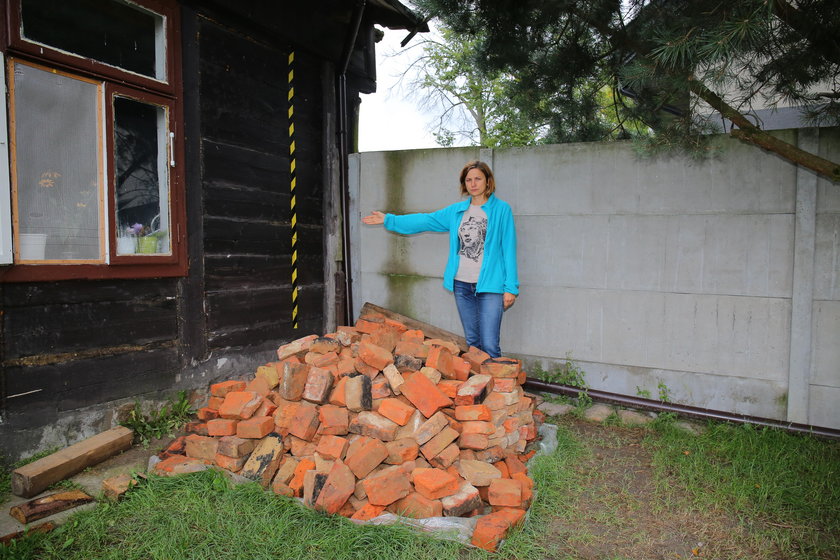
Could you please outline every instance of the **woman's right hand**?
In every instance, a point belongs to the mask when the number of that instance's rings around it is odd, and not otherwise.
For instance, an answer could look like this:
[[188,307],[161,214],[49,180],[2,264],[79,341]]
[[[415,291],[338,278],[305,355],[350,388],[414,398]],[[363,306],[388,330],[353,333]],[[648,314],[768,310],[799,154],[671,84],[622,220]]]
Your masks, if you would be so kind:
[[372,211],[369,215],[362,218],[362,223],[369,225],[380,225],[384,223],[385,218],[385,214],[381,212],[377,211]]

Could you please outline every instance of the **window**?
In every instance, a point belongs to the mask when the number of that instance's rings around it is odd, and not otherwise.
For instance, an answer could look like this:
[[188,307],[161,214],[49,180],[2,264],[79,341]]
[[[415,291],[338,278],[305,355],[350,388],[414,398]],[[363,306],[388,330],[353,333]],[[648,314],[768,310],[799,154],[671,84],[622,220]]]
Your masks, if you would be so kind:
[[8,109],[10,147],[11,209],[14,265],[0,272],[3,281],[50,280],[67,278],[172,276],[186,274],[184,217],[178,128],[179,104],[173,36],[177,13],[173,2],[110,0],[15,0],[8,2],[11,33],[7,55]]

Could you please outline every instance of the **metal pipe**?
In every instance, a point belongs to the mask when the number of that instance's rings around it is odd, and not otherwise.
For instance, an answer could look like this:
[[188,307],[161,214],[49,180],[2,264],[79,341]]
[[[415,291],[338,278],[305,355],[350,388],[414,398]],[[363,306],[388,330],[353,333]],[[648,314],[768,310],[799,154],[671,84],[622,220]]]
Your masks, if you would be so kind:
[[340,198],[342,218],[342,265],[344,276],[344,285],[345,311],[344,324],[353,324],[352,295],[352,274],[350,248],[348,160],[349,156],[347,90],[347,81],[346,74],[362,20],[367,0],[358,0],[354,12],[353,19],[339,66],[338,87],[339,155],[340,163],[339,168]]
[[540,391],[564,395],[577,398],[583,391],[594,401],[661,412],[671,412],[691,418],[745,424],[749,424],[780,429],[799,434],[805,434],[830,439],[840,440],[840,430],[824,427],[814,426],[708,409],[686,405],[671,403],[591,389],[585,389],[552,383],[528,377],[524,386],[525,390]]

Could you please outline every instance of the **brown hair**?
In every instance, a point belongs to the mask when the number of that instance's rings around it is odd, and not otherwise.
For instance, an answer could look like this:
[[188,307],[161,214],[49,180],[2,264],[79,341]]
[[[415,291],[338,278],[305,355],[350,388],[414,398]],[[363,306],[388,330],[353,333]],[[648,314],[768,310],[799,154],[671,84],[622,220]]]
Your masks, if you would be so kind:
[[486,181],[486,189],[484,194],[488,197],[495,192],[495,180],[492,171],[487,163],[476,160],[467,163],[460,172],[460,192],[463,197],[469,194],[466,188],[465,181],[468,172],[473,169],[478,169],[484,174]]

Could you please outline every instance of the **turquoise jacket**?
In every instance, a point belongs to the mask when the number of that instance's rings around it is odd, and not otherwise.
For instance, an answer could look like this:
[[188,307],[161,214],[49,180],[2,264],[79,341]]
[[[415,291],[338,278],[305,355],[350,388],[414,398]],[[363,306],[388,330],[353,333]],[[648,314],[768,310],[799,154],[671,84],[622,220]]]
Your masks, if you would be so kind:
[[[482,292],[519,294],[519,285],[516,258],[516,237],[513,214],[509,204],[499,199],[495,195],[491,195],[482,207],[488,218],[488,225],[485,239],[484,254],[476,290]],[[459,244],[458,231],[463,215],[470,203],[470,198],[433,212],[399,215],[385,214],[384,227],[390,231],[401,234],[413,234],[425,232],[449,232],[449,255],[444,275],[443,286],[450,291],[454,291],[454,279],[459,266]]]

